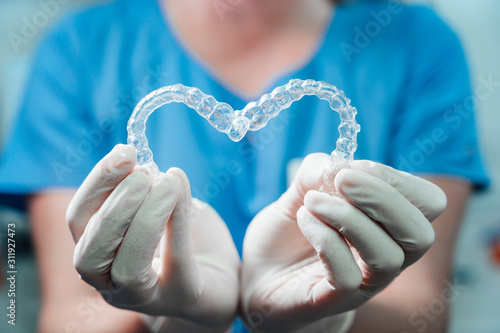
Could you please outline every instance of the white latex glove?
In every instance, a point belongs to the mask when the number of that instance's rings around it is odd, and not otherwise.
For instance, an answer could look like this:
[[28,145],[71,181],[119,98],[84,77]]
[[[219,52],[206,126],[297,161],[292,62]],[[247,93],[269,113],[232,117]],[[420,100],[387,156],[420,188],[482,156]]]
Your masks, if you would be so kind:
[[435,185],[421,178],[369,161],[355,161],[350,170],[341,170],[335,178],[335,187],[342,197],[333,197],[317,191],[321,184],[321,173],[330,156],[324,154],[311,154],[303,161],[293,183],[277,202],[273,203],[256,216],[247,230],[244,243],[242,274],[242,308],[247,324],[254,327],[256,331],[271,332],[289,332],[302,330],[306,332],[336,332],[348,330],[354,313],[345,311],[355,309],[386,287],[404,269],[419,259],[430,247],[434,240],[434,232],[430,222],[440,215],[446,205],[446,198],[443,191]]
[[238,273],[239,258],[230,234],[224,222],[210,206],[191,197],[188,179],[180,169],[171,169],[165,174],[161,174],[153,184],[145,174],[139,171],[133,172],[136,161],[136,150],[130,146],[118,145],[96,165],[77,192],[67,210],[67,220],[76,243],[74,264],[82,279],[99,291],[107,302],[116,307],[138,311],[153,316],[178,317],[214,331],[227,327],[236,315],[239,291]]

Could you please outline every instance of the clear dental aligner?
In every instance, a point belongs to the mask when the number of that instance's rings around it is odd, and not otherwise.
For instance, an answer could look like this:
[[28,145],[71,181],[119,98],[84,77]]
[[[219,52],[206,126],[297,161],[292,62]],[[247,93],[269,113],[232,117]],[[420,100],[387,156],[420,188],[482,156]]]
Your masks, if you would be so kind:
[[321,81],[293,79],[283,86],[275,88],[270,94],[263,95],[258,101],[251,102],[242,110],[234,111],[230,105],[216,101],[214,97],[205,94],[197,88],[189,87],[179,84],[163,87],[152,92],[142,99],[135,108],[128,122],[128,143],[137,149],[137,163],[139,168],[154,178],[159,174],[159,170],[153,159],[153,155],[148,146],[148,142],[145,134],[146,128],[145,123],[150,114],[158,108],[172,102],[181,102],[193,109],[219,131],[225,133],[235,142],[241,140],[248,131],[256,131],[266,126],[270,119],[277,116],[280,111],[288,108],[294,102],[299,100],[306,95],[314,95],[329,102],[331,109],[339,113],[341,122],[338,128],[340,136],[337,141],[335,150],[331,153],[331,161],[325,168],[323,175],[323,185],[320,190],[325,192],[334,193],[333,181],[336,174],[341,168],[348,168],[357,147],[357,134],[360,128],[355,119],[356,109],[350,105],[350,101],[341,90],[326,82]]

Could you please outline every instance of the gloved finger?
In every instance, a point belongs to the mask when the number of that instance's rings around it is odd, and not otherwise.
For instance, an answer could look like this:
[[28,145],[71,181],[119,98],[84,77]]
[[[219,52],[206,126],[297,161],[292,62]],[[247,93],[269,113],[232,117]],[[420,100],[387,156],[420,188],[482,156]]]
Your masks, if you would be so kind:
[[309,191],[306,195],[304,203],[309,212],[319,220],[334,228],[355,248],[363,262],[359,263],[363,269],[365,277],[363,284],[366,287],[364,291],[376,291],[381,287],[385,287],[392,279],[398,275],[405,259],[405,255],[402,249],[387,233],[380,225],[372,220],[364,213],[356,207],[339,197],[334,197],[327,194],[316,191]]
[[317,189],[321,186],[322,182],[323,171],[325,167],[330,161],[331,158],[330,155],[323,153],[314,153],[306,156],[302,162],[300,166],[296,176],[294,180],[294,185],[297,186],[297,192],[303,197],[309,190],[313,189]]
[[177,181],[173,176],[162,174],[153,183],[149,192],[132,221],[119,248],[111,268],[111,277],[113,282],[126,290],[133,291],[138,299],[134,300],[130,299],[135,305],[141,305],[151,300],[153,294],[158,281],[158,272],[153,270],[152,265],[154,254],[165,231],[165,227],[176,204],[178,194]]
[[178,188],[178,196],[177,203],[166,226],[166,231],[164,248],[163,253],[168,253],[163,258],[164,268],[169,269],[176,270],[177,274],[185,276],[192,276],[195,272],[192,271],[195,265],[194,260],[194,254],[191,233],[191,194],[189,181],[185,173],[180,168],[172,168],[167,171],[167,174],[176,179]]
[[150,185],[148,176],[141,172],[133,172],[120,183],[109,196],[99,210],[90,220],[82,236],[76,245],[74,256],[74,265],[84,281],[93,286],[98,290],[106,289],[110,287],[110,269],[116,253],[130,224],[149,191]]
[[119,144],[96,165],[79,188],[68,207],[66,215],[66,219],[76,243],[79,240],[84,231],[87,224],[91,218],[98,210],[116,186],[127,176],[133,172],[136,162],[136,151],[132,146]]
[[405,253],[405,261],[402,267],[407,267],[416,261],[430,248],[434,241],[434,231],[430,223],[420,210],[409,201],[399,192],[393,187],[380,179],[360,171],[348,169],[344,169],[339,172],[335,179],[335,185],[340,194],[349,202],[357,207],[375,221],[379,222],[382,226],[389,234],[401,247]]
[[313,295],[313,299],[318,300],[325,299],[329,294],[331,298],[333,289],[339,295],[345,292],[352,292],[358,289],[362,282],[363,276],[350,249],[343,236],[336,230],[332,228],[318,219],[303,205],[297,212],[297,219],[298,225],[305,237],[316,251],[325,271],[325,278],[320,281],[314,286]]
[[351,163],[351,169],[362,171],[380,179],[392,186],[404,196],[424,214],[429,221],[433,221],[443,212],[446,207],[446,196],[442,190],[436,185],[424,179],[402,171],[397,170],[385,165],[366,160],[358,160]]

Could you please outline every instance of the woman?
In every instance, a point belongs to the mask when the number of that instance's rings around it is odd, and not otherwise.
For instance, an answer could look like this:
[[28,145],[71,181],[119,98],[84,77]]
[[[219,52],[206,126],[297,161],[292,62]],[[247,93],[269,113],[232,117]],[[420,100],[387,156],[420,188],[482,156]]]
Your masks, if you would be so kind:
[[[4,154],[0,182],[2,192],[31,193],[29,207],[42,281],[43,305],[40,322],[41,332],[133,332],[153,330],[173,332],[224,332],[238,314],[251,330],[267,332],[334,332],[445,331],[447,313],[429,317],[425,312],[433,300],[447,295],[456,234],[471,187],[487,184],[478,153],[473,121],[461,115],[473,112],[466,102],[470,92],[464,56],[456,36],[428,9],[378,1],[339,4],[324,0],[262,1],[233,1],[173,0],[136,2],[125,0],[87,10],[65,20],[40,46],[16,130]],[[194,86],[237,109],[292,78],[325,80],[345,91],[359,111],[357,120],[362,126],[356,158],[383,163],[359,162],[338,174],[335,184],[343,199],[319,194],[320,174],[327,157],[318,153],[333,150],[338,120],[324,102],[306,98],[236,145],[182,105],[169,105],[168,111],[157,111],[148,124],[148,138],[160,170],[170,170],[153,184],[143,173],[133,171],[136,152],[129,146],[112,147],[126,139],[126,122],[137,101],[155,88],[176,83]],[[307,156],[296,175],[286,170],[290,161]],[[382,164],[426,176],[427,181],[390,168]],[[236,250],[243,251],[243,260],[240,264]],[[66,211],[73,240],[65,224]],[[192,199],[191,194],[214,208]],[[239,322],[233,330],[244,331]]]

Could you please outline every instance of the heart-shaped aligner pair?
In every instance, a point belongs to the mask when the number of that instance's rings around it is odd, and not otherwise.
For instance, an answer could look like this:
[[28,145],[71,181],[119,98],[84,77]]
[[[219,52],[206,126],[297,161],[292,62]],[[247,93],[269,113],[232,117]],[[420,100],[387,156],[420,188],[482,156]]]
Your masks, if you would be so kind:
[[[343,92],[331,84],[321,81],[292,79],[284,86],[276,88],[269,94],[264,95],[257,101],[249,103],[243,110],[234,111],[232,107],[226,103],[218,102],[213,96],[207,95],[197,88],[189,87],[179,84],[163,87],[150,93],[137,104],[128,123],[128,143],[134,146],[138,153],[138,167],[155,177],[158,173],[158,169],[153,160],[153,155],[148,146],[148,142],[145,133],[147,119],[152,112],[163,105],[173,102],[181,102],[193,109],[219,131],[225,133],[234,141],[240,141],[249,130],[254,131],[264,128],[270,119],[277,116],[279,112],[287,108],[294,102],[299,100],[306,95],[314,95],[329,102],[331,109],[339,113],[341,119],[341,123],[338,128],[340,136],[337,141],[336,148],[332,153],[332,159],[336,165],[349,165],[357,146],[356,141],[360,126],[356,123],[355,116],[357,112]],[[334,175],[331,175],[328,179],[332,179]]]

